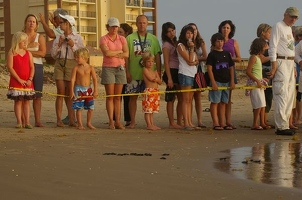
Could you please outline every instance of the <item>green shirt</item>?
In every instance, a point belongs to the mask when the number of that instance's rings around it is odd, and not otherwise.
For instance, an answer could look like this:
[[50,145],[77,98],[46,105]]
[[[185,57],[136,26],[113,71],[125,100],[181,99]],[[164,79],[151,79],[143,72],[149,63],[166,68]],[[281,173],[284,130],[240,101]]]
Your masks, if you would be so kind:
[[139,62],[142,57],[143,52],[142,51],[142,47],[144,48],[144,52],[151,52],[154,56],[157,54],[161,54],[161,48],[158,40],[156,36],[152,34],[148,33],[147,38],[140,36],[142,40],[139,40],[138,34],[139,33],[135,32],[131,34],[126,37],[129,50],[129,71],[131,75],[133,80],[143,80],[143,67],[140,66]]

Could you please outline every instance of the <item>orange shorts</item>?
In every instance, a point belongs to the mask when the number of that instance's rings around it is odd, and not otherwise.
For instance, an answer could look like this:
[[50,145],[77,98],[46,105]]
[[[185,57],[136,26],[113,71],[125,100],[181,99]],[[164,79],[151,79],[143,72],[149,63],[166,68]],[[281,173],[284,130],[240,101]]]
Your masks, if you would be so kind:
[[142,102],[142,108],[144,113],[157,113],[159,112],[160,100],[160,94],[158,93],[154,93],[152,94],[152,92],[157,92],[159,91],[158,88],[145,88],[144,93],[148,93],[150,92],[151,94],[144,94]]

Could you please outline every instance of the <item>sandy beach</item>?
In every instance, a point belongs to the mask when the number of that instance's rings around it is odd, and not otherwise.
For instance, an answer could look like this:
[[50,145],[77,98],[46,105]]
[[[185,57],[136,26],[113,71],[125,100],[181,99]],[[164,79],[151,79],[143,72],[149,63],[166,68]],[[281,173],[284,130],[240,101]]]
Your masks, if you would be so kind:
[[[7,200],[15,199],[46,200],[53,200],[70,199],[74,200],[93,199],[236,199],[301,199],[302,189],[277,186],[238,178],[217,168],[217,162],[227,156],[226,150],[243,147],[250,147],[272,143],[292,142],[300,143],[301,126],[294,141],[292,136],[278,136],[274,134],[274,130],[252,131],[250,127],[252,122],[252,111],[249,98],[244,95],[244,90],[235,90],[233,96],[233,121],[238,129],[229,131],[212,131],[210,112],[203,112],[204,123],[209,128],[188,132],[189,131],[168,129],[168,121],[165,109],[165,103],[162,97],[160,114],[155,114],[155,123],[163,129],[156,131],[147,131],[141,108],[141,99],[139,99],[137,117],[137,125],[135,129],[117,130],[109,130],[104,98],[96,99],[93,120],[96,130],[79,130],[69,127],[57,128],[54,107],[54,95],[44,95],[42,119],[45,128],[23,129],[14,128],[16,122],[13,110],[13,101],[6,99],[6,89],[0,89],[0,98],[2,103],[0,107],[0,199]],[[45,85],[44,91],[50,94],[55,93],[55,86],[51,83]],[[203,92],[203,108],[209,107],[207,92]],[[7,76],[1,75],[1,86],[6,83]],[[270,121],[273,122],[273,110],[270,114]],[[86,121],[86,112],[84,111],[82,120]],[[100,91],[104,92],[104,88],[100,84]],[[32,113],[31,118],[32,125],[34,122]],[[196,114],[194,118],[196,123]]]

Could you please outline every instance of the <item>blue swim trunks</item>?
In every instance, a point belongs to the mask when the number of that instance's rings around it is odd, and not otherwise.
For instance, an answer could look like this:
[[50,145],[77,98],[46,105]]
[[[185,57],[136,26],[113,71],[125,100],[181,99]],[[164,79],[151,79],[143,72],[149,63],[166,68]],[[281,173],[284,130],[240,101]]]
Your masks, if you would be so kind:
[[93,110],[94,108],[93,90],[92,89],[90,86],[86,87],[81,86],[77,85],[75,85],[74,90],[75,98],[73,102],[72,109],[77,110],[85,109],[86,110]]

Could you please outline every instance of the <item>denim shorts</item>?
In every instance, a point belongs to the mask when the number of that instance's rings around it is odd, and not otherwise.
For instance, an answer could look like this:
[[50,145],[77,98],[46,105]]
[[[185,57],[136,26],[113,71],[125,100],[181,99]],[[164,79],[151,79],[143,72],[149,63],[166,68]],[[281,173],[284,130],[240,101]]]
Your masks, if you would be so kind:
[[187,76],[182,74],[178,74],[179,84],[179,85],[183,87],[184,86],[193,86],[194,84],[194,77]]
[[[209,101],[213,103],[220,103],[222,102],[227,104],[229,101],[229,94],[230,90],[219,90],[215,91],[213,90],[209,90]],[[229,82],[227,83],[221,83],[216,81],[217,86],[220,87],[228,87],[230,86]]]

